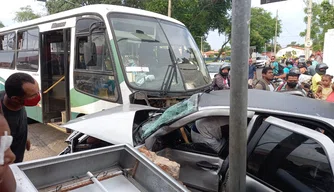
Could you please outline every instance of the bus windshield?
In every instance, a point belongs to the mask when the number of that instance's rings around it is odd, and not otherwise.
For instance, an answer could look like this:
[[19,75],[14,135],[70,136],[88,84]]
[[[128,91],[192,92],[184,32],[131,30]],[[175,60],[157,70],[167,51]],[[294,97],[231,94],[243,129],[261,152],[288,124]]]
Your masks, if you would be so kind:
[[114,32],[122,61],[126,77],[132,88],[151,91],[184,92],[190,90],[194,90],[205,87],[210,84],[210,78],[207,69],[195,42],[187,29],[183,26],[170,22],[158,20],[154,18],[145,17],[126,14],[114,13],[110,15],[110,19]]

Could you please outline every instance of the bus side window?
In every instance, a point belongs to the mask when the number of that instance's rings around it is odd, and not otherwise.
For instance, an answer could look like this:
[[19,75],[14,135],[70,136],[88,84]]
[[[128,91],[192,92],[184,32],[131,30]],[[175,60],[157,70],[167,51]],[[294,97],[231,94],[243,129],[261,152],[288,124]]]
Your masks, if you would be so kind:
[[15,67],[15,62],[14,64],[15,58],[14,60],[15,54],[15,32],[11,32],[13,33],[5,34],[0,36],[1,40],[0,51],[0,68],[14,69]]
[[92,23],[92,19],[87,19],[90,21],[86,21],[85,19],[81,19],[77,21],[76,54],[74,74],[74,86],[77,91],[99,98],[106,100],[117,102],[118,96],[116,80],[112,71],[113,67],[112,66],[113,60],[110,54],[109,48],[106,37],[105,33],[92,33],[92,42],[94,43],[96,50],[96,65],[92,66],[87,65],[85,61],[84,48],[84,44],[88,41],[89,31],[89,27]]
[[18,45],[17,60],[17,69],[19,70],[32,71],[38,71],[39,63],[39,50],[38,52],[39,46],[39,30],[36,28],[32,29],[29,29],[25,31],[22,31],[18,32],[18,42],[17,47]]

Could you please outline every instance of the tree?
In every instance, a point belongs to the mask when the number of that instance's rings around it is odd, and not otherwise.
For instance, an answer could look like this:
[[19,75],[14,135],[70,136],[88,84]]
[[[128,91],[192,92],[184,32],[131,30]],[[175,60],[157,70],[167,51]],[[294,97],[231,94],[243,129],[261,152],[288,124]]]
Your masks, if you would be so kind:
[[[207,35],[209,30],[213,30],[218,29],[218,33],[223,33],[227,31],[227,30],[230,25],[230,16],[228,12],[231,8],[231,0],[205,0],[207,1],[199,0],[183,0],[175,1],[172,2],[172,17],[180,21],[185,24],[195,39],[196,43],[200,46],[200,38],[195,38],[198,37]],[[149,1],[144,1],[143,6],[145,9],[151,11],[166,15],[168,11],[168,1],[164,0],[151,0]]]
[[4,27],[4,25],[0,20],[0,28]]
[[[251,11],[250,33],[250,45],[252,46],[256,46],[256,50],[259,52],[262,52],[264,47],[265,43],[269,43],[274,37],[275,36],[275,32],[276,18],[272,16],[270,12],[268,12],[262,8],[252,8]],[[281,21],[279,20],[278,19],[277,35],[278,37],[281,32]]]
[[25,6],[27,7],[22,7],[21,6],[20,11],[16,12],[16,16],[15,16],[14,20],[18,22],[22,22],[38,18],[41,16],[38,14],[33,12],[32,8],[29,6]]
[[80,7],[83,5],[83,2],[88,2],[88,4],[105,4],[120,5],[137,8],[145,8],[141,6],[144,4],[142,3],[146,0],[91,0],[87,1],[79,0],[72,0],[70,1],[71,3],[68,2],[63,0],[48,0],[46,3],[46,7],[48,11],[49,14],[53,14],[64,11]]
[[205,41],[203,41],[203,52],[206,52],[211,50],[211,47],[209,43]]
[[297,46],[298,45],[296,41],[292,41],[288,46]]
[[[195,39],[196,43],[200,46],[200,38],[195,38],[198,37],[207,35],[208,31],[218,29],[219,33],[223,33],[227,30],[230,25],[230,16],[228,11],[231,9],[231,0],[173,0],[172,3],[172,17],[180,21],[185,24]],[[88,0],[89,4],[105,3],[106,4],[120,5],[137,8],[143,9],[166,15],[168,11],[168,1],[164,0]],[[67,2],[63,0],[48,0],[46,4],[47,10],[51,14],[75,8],[81,6],[82,0],[73,0],[71,1],[73,4]]]
[[[313,42],[313,48],[312,46],[313,51],[323,50],[324,38],[324,36],[328,29],[334,28],[334,6],[332,5],[327,1],[324,1],[320,4],[316,4],[318,3],[313,2],[312,12],[311,31],[311,38]],[[300,33],[301,38],[306,36],[306,30]],[[304,22],[307,23],[307,16],[304,18]],[[304,11],[307,15],[307,9],[305,7]]]

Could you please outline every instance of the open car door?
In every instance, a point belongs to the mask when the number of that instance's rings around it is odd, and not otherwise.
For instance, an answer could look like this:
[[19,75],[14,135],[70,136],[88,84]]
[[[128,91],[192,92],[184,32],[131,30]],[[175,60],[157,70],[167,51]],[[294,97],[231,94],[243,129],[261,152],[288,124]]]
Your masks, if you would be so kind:
[[321,132],[293,123],[273,117],[268,117],[262,124],[250,139],[248,145],[247,172],[248,177],[251,178],[252,182],[247,182],[247,191],[264,191],[269,188],[274,190],[307,192],[310,191],[334,191],[333,175],[334,155],[334,143],[326,136],[326,132]]

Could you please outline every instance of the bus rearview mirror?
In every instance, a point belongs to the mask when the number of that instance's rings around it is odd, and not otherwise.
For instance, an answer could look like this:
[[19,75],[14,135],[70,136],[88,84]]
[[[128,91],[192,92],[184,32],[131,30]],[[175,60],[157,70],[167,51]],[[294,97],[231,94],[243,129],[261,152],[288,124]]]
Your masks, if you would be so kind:
[[88,43],[84,43],[84,56],[85,62],[87,66],[96,66],[97,64],[97,62],[96,47],[95,43],[94,43],[86,42]]

